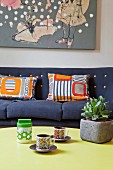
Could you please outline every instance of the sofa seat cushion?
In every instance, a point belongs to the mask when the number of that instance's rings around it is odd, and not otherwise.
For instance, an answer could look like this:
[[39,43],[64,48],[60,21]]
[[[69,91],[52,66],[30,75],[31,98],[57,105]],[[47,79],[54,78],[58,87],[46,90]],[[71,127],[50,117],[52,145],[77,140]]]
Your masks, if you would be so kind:
[[43,100],[32,100],[28,101],[20,101],[10,104],[7,109],[7,117],[10,118],[40,118],[51,119],[60,121],[62,117],[62,112],[61,108],[62,104],[58,102],[55,102]]
[[0,119],[6,119],[7,115],[6,117],[7,113],[7,106],[11,103],[13,102],[9,100],[0,100]]
[[87,100],[84,100],[80,101],[72,101],[63,103],[62,107],[63,113],[63,118],[61,119],[77,119],[75,120],[81,119],[81,113],[84,111],[81,110],[84,106],[86,104]]

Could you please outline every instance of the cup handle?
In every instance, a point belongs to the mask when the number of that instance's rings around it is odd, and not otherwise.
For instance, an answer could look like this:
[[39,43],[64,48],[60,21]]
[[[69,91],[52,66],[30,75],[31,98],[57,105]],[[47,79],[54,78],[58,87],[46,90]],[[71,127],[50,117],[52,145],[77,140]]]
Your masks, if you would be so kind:
[[54,145],[55,141],[53,134],[51,137],[51,145]]
[[67,137],[69,133],[69,129],[66,129],[66,135]]

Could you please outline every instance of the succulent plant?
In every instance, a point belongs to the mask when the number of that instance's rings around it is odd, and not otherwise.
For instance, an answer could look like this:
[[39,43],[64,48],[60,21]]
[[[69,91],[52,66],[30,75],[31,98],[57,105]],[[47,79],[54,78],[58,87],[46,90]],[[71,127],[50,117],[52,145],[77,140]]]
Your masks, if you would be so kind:
[[106,109],[107,103],[109,102],[105,102],[105,99],[101,96],[100,95],[97,99],[95,98],[91,98],[90,101],[88,101],[82,110],[85,112],[81,113],[81,117],[82,116],[87,119],[94,120],[94,121],[97,120],[105,120],[109,118],[109,115],[111,111]]

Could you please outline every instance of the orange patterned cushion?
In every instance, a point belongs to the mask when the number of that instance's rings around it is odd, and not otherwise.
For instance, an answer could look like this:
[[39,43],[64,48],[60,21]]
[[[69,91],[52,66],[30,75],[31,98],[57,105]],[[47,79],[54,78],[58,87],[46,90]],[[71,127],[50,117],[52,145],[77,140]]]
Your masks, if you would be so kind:
[[34,90],[37,79],[37,77],[13,77],[0,75],[0,97],[3,98],[14,98],[25,99],[29,99],[34,97]]
[[89,79],[89,75],[74,75],[70,76],[57,74],[48,74],[49,84],[49,89],[48,100],[59,101],[68,101],[81,100],[88,99],[89,95],[88,94],[88,84],[87,84]]

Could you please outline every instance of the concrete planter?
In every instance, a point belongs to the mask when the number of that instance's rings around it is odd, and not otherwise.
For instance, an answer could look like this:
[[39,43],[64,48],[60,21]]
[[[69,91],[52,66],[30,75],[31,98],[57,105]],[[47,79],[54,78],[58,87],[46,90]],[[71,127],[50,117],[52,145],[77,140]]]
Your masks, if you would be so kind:
[[104,143],[109,141],[112,140],[113,136],[113,122],[112,120],[108,121],[101,122],[93,121],[82,119],[81,118],[80,127],[80,135],[81,139],[92,142],[97,143]]

